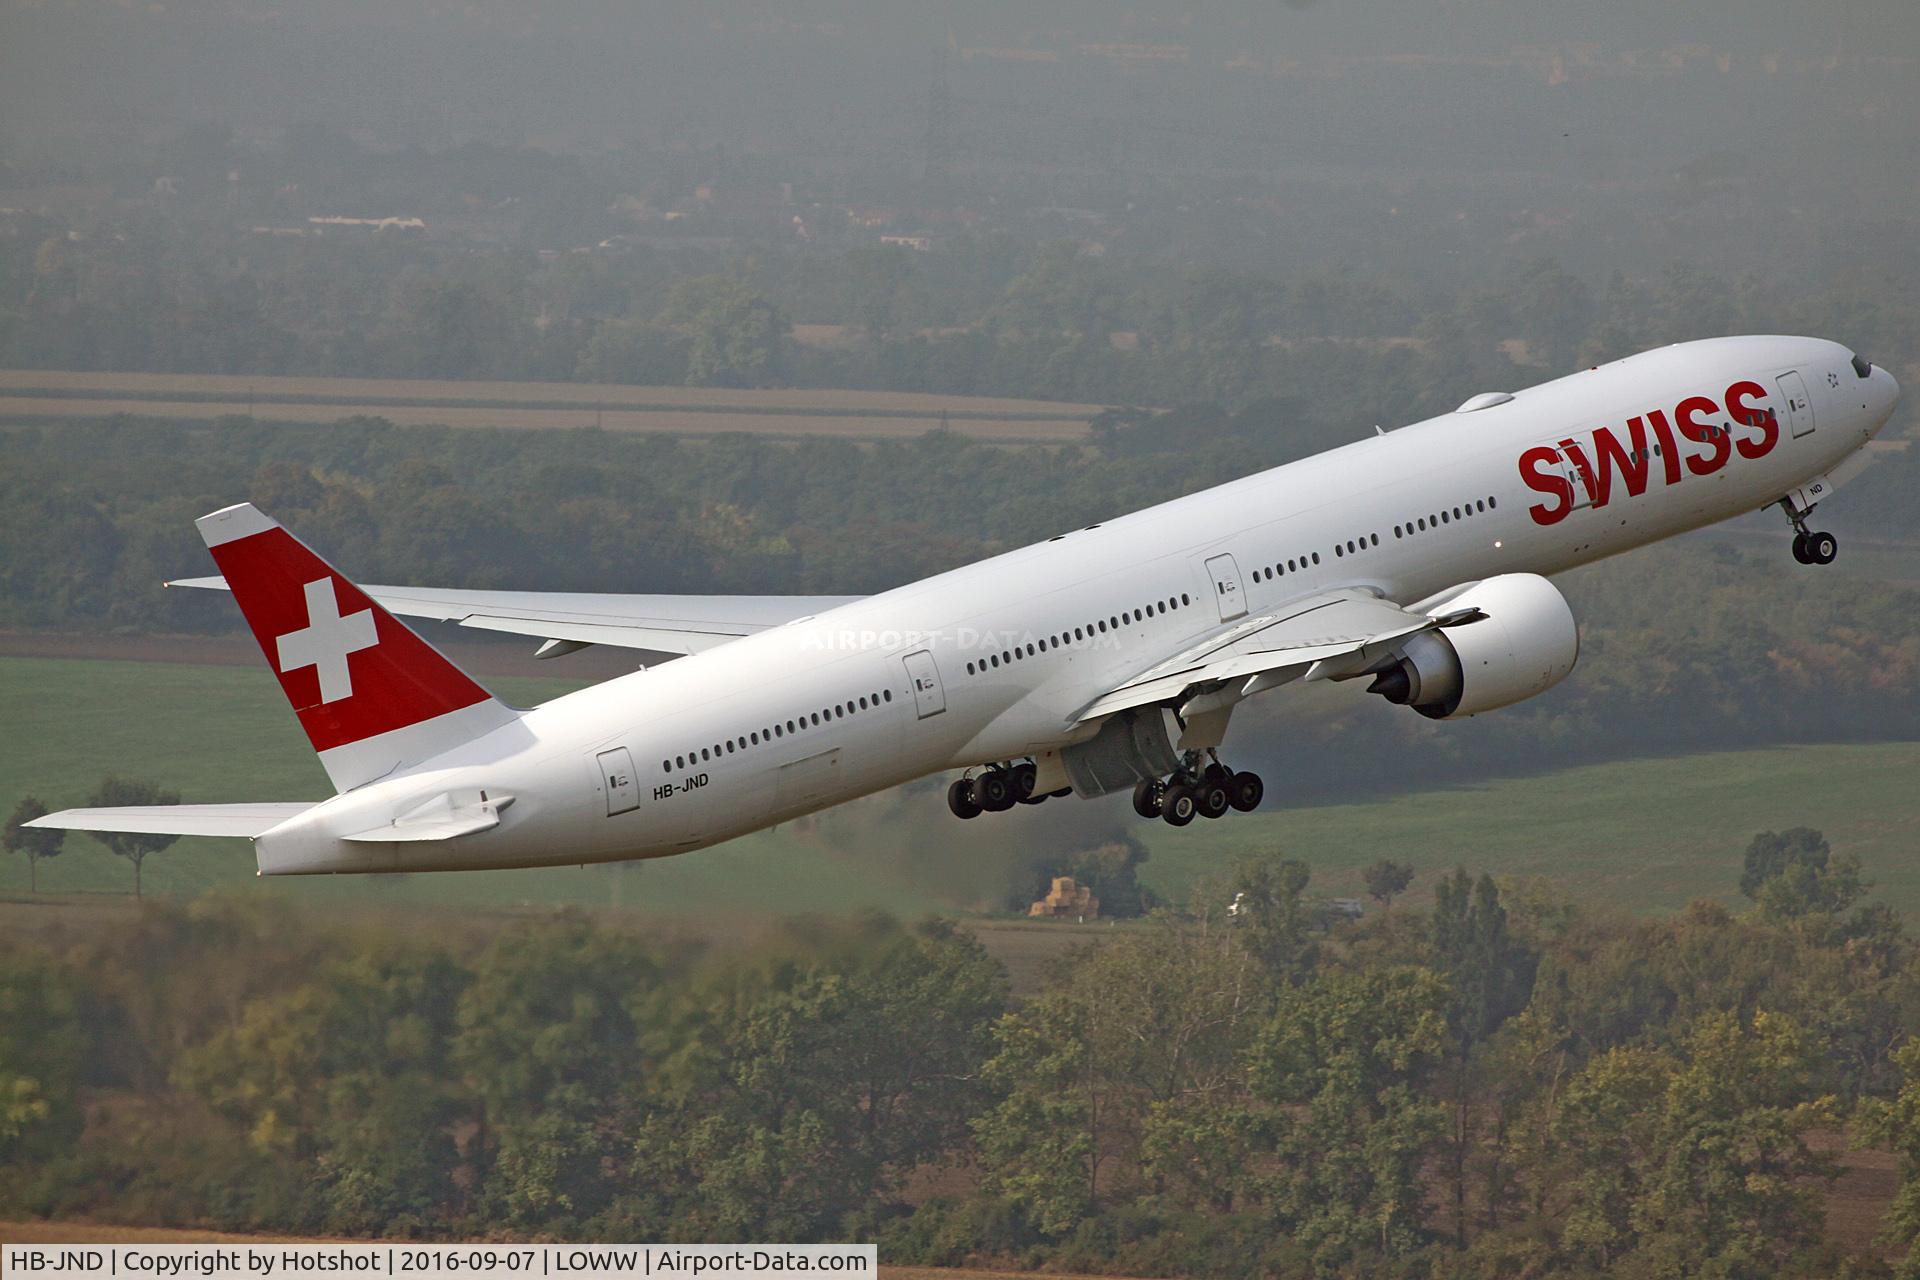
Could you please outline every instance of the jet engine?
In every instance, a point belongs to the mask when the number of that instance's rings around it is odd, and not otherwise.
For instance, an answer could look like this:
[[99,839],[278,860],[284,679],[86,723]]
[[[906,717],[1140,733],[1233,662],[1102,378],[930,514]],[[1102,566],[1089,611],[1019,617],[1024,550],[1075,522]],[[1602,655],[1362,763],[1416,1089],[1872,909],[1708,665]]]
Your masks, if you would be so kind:
[[1377,669],[1367,690],[1436,720],[1463,717],[1509,705],[1546,691],[1568,675],[1578,659],[1578,627],[1565,597],[1544,577],[1527,573],[1497,576],[1450,590],[1417,606],[1426,614],[1472,618],[1414,635]]

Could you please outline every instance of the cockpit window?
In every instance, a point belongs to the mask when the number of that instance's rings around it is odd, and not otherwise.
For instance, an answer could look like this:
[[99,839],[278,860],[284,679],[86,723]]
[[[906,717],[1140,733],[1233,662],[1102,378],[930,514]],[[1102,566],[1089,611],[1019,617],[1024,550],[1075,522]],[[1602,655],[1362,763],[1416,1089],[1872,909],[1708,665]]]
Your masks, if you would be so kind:
[[1872,364],[1857,354],[1853,354],[1851,362],[1856,375],[1863,379],[1870,377],[1872,370]]

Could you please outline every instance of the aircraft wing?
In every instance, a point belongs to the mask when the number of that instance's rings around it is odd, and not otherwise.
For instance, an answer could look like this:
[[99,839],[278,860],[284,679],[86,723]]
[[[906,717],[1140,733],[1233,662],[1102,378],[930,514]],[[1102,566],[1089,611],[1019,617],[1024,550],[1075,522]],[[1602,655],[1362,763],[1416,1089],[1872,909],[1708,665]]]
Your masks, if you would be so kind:
[[205,804],[158,806],[132,806],[90,809],[69,809],[31,820],[25,826],[86,831],[237,837],[255,837],[312,808],[316,802]]
[[[393,614],[453,622],[471,628],[531,636],[549,641],[539,656],[555,656],[593,644],[672,654],[693,654],[783,623],[826,611],[862,598],[853,596],[757,596],[605,594],[470,590],[368,585],[362,591]],[[225,590],[228,585],[222,576],[173,580],[167,586]]]
[[[1406,637],[1437,626],[1458,625],[1483,617],[1475,611],[1437,616],[1408,609],[1355,587],[1306,596],[1273,610],[1234,621],[1183,650],[1143,670],[1089,704],[1075,719],[1084,722],[1132,708],[1184,699],[1197,685],[1209,689],[1265,677],[1262,688],[1299,676],[1358,674]],[[1315,664],[1328,664],[1315,674]]]

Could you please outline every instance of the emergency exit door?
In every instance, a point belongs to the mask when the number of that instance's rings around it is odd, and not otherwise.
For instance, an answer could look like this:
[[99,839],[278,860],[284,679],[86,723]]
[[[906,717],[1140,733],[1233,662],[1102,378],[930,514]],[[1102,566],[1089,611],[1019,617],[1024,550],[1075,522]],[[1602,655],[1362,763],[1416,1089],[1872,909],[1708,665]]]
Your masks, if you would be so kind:
[[1780,375],[1777,380],[1782,398],[1787,408],[1791,437],[1798,438],[1810,434],[1816,427],[1809,394],[1801,375],[1796,371],[1789,371]]
[[1236,561],[1231,554],[1222,554],[1206,559],[1205,564],[1222,623],[1246,615],[1245,594]]

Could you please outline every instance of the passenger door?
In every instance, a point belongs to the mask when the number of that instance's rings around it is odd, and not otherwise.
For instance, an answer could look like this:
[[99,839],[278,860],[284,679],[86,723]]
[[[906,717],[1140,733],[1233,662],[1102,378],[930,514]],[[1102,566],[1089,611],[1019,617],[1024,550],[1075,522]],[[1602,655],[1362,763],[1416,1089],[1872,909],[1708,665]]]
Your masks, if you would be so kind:
[[903,662],[915,700],[917,717],[923,720],[943,712],[946,708],[943,689],[936,665],[930,651],[920,650],[903,656]]
[[636,809],[640,803],[638,782],[629,750],[623,747],[597,753],[599,772],[605,791],[608,817]]
[[1777,382],[1788,412],[1791,437],[1798,438],[1810,434],[1815,428],[1814,414],[1805,382],[1797,371],[1789,371],[1779,375]]

